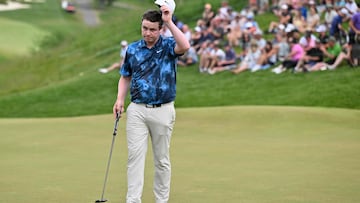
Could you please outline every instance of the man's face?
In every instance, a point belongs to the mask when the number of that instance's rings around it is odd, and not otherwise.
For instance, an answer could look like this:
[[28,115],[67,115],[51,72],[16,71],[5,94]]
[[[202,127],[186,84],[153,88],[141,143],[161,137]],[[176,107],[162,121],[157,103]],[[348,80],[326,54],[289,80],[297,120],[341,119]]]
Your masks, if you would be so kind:
[[158,39],[160,35],[160,31],[159,22],[152,22],[144,19],[142,22],[142,28],[141,26],[142,33],[142,37],[143,35],[144,41],[148,44],[155,44]]

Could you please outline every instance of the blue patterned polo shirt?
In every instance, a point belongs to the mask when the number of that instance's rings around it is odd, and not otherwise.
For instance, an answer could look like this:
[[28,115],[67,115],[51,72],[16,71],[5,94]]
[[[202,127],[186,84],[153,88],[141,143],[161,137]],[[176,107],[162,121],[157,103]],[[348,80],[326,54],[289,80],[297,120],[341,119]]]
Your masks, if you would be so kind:
[[161,35],[156,44],[150,49],[146,47],[146,43],[143,39],[133,43],[128,46],[124,63],[119,73],[124,77],[132,77],[130,87],[131,101],[135,103],[154,104],[161,104],[170,102],[175,100],[176,92],[176,75],[177,59],[178,55],[174,51],[176,43],[174,38],[163,38]]

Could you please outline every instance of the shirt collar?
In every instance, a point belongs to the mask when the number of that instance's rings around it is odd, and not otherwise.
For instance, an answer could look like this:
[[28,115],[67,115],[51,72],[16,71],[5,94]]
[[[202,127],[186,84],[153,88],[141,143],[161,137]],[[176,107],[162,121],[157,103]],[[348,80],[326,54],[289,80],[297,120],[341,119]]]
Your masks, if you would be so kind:
[[[163,38],[160,34],[158,41],[156,43],[151,49],[155,49],[161,45]],[[146,44],[143,38],[140,43],[140,44],[142,48],[147,48]]]

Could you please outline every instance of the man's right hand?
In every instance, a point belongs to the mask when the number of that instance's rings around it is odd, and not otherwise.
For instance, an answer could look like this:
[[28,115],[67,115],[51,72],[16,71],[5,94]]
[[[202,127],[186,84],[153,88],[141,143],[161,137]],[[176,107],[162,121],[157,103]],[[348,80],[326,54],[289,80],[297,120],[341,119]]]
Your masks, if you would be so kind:
[[119,119],[121,116],[121,115],[124,111],[124,102],[120,100],[116,100],[116,101],[113,107],[113,112],[115,119],[117,118],[117,114],[119,114]]

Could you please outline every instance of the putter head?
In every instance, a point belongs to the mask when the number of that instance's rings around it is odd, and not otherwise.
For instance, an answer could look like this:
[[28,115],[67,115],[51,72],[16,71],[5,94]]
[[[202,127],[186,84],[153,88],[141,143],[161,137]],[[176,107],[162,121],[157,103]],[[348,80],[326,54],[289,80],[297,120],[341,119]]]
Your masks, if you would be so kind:
[[102,200],[104,199],[100,200],[96,200],[95,203],[107,202],[107,200],[106,199]]

